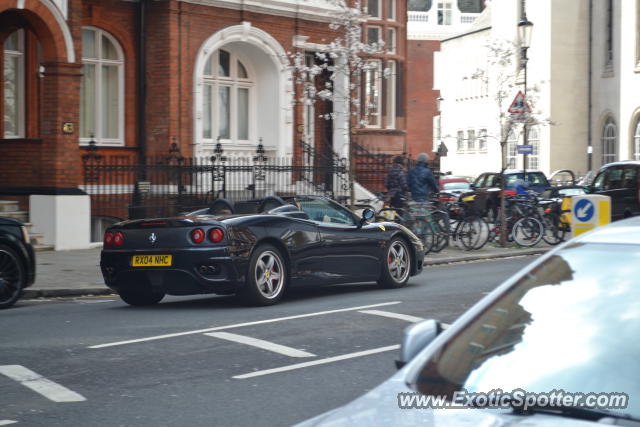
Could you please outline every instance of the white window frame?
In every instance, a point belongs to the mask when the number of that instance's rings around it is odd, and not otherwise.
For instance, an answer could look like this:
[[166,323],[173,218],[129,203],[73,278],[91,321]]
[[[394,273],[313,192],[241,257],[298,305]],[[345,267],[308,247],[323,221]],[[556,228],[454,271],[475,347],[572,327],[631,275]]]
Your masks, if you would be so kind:
[[[212,91],[211,118],[211,137],[207,138],[204,134],[204,114],[206,110],[203,104],[203,124],[201,137],[204,144],[217,144],[219,133],[219,111],[218,96],[220,87],[230,87],[229,111],[230,117],[229,123],[230,129],[229,138],[220,138],[220,142],[238,145],[251,145],[256,135],[255,125],[257,114],[256,94],[254,77],[255,73],[250,62],[242,55],[230,48],[223,47],[211,53],[204,63],[204,68],[210,60],[211,62],[212,75],[208,75],[203,71],[203,94],[210,86]],[[248,89],[249,96],[248,109],[248,139],[239,139],[238,116],[238,95],[239,89]],[[221,49],[229,53],[230,77],[218,75],[219,63],[219,53]],[[247,79],[238,77],[238,61],[242,63],[248,75]],[[202,100],[204,105],[205,96]]]
[[469,152],[475,152],[477,151],[476,142],[476,134],[475,129],[468,129],[467,132],[466,145],[468,153]]
[[632,149],[632,159],[638,161],[640,161],[640,117],[636,119],[635,133],[634,131]]
[[613,118],[609,117],[605,122],[603,129],[601,140],[602,146],[601,157],[602,165],[613,162],[617,161],[617,127]]
[[[370,19],[382,19],[382,0],[367,0],[367,15],[368,13]],[[371,1],[377,2],[378,15],[372,15],[370,10],[368,6]]]
[[[367,26],[366,35],[366,42],[367,44],[371,44],[375,43],[377,44],[383,41],[383,27],[377,26]],[[377,32],[378,36],[376,40],[371,40],[369,36],[369,30],[373,30],[371,29],[377,30]]]
[[[83,26],[81,30],[89,30],[95,32],[96,54],[97,58],[82,58],[82,63],[95,65],[95,89],[96,93],[95,106],[95,120],[97,129],[93,131],[94,139],[96,145],[105,146],[124,146],[125,95],[125,68],[124,53],[119,43],[110,33],[97,27],[89,26]],[[102,137],[103,130],[102,115],[102,68],[106,65],[118,67],[118,138],[106,138]],[[102,34],[114,45],[119,59],[115,60],[105,59],[101,59],[102,51]],[[81,146],[87,145],[92,139],[91,137],[80,137],[79,140]]]
[[387,34],[386,47],[387,53],[394,54],[397,52],[397,31],[395,27],[388,27],[387,30]]
[[[375,67],[371,67],[365,70],[365,76],[364,83],[365,81],[364,96],[365,100],[364,105],[364,110],[365,114],[364,119],[366,128],[373,128],[378,129],[382,127],[382,86],[381,78],[382,64],[380,60],[373,60],[369,62],[377,65]],[[369,103],[367,102],[369,97],[369,91],[372,86],[369,84],[373,80],[373,86],[377,94],[375,109],[375,113],[370,114],[369,109]],[[375,124],[371,124],[370,117],[375,115],[377,119]]]
[[386,113],[386,129],[395,129],[396,125],[396,109],[397,63],[395,60],[389,60],[388,62],[389,74],[386,80],[387,87],[386,96],[386,105],[387,109]]
[[396,21],[397,19],[397,4],[396,0],[386,0],[387,8],[387,20],[390,21]]
[[482,153],[486,153],[487,151],[487,130],[486,128],[482,128],[479,132],[478,137],[478,151]]
[[464,131],[460,130],[458,132],[457,130],[456,148],[456,152],[459,153],[464,153],[466,148],[465,143],[464,135]]
[[440,20],[437,21],[438,25],[452,25],[452,21],[453,7],[451,0],[437,0],[437,14],[442,13],[442,23],[440,23]]
[[[25,118],[26,114],[25,97],[25,38],[24,29],[17,30],[18,50],[7,50],[3,43],[4,55],[4,61],[6,65],[7,58],[18,59],[16,73],[16,86],[17,90],[15,96],[17,104],[17,114],[15,126],[19,132],[10,134],[6,131],[6,125],[4,128],[4,139],[17,139],[25,137]],[[3,102],[6,102],[4,94],[5,89],[3,86]],[[5,70],[4,65],[2,70]]]

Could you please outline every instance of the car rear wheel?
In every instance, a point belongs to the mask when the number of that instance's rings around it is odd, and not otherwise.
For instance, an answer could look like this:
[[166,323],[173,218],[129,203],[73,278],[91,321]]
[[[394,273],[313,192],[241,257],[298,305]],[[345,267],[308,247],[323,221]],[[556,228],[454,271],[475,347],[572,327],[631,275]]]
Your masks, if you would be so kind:
[[264,306],[275,304],[281,299],[285,291],[288,281],[288,274],[284,258],[279,250],[273,246],[268,244],[264,244],[259,246],[255,249],[250,262],[245,287],[240,295],[248,304]]
[[165,295],[163,292],[151,289],[149,286],[144,288],[136,289],[119,290],[119,294],[122,300],[128,304],[134,306],[145,306],[154,305],[158,303],[163,299]]
[[383,266],[381,276],[377,283],[384,288],[400,288],[405,286],[409,279],[411,268],[411,253],[405,240],[399,237],[395,237],[391,242],[386,252],[385,262],[383,262]]
[[20,261],[18,256],[12,248],[4,245],[0,245],[0,309],[11,307],[19,299],[26,281],[26,276],[23,265]]

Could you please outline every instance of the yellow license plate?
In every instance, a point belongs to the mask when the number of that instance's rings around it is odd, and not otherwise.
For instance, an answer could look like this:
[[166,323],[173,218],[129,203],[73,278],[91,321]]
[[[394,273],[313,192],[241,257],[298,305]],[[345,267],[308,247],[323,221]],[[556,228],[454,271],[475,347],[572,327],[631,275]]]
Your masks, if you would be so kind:
[[147,267],[168,266],[172,266],[172,255],[134,255],[132,258],[132,267]]

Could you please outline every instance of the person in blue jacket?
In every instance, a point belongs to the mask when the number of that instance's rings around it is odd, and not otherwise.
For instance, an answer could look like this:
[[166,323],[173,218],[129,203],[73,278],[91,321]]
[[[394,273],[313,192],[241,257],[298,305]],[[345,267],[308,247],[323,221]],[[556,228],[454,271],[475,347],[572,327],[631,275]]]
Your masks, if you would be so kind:
[[415,167],[410,170],[407,177],[409,187],[413,200],[417,202],[424,202],[428,201],[431,194],[439,193],[439,190],[435,178],[431,170],[427,164],[429,158],[426,153],[420,153],[417,158],[418,162]]

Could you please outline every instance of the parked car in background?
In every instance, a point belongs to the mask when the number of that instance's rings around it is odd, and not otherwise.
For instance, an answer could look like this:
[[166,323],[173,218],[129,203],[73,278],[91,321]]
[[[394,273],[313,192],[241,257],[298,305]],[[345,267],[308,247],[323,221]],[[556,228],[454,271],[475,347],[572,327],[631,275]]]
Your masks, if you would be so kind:
[[640,161],[626,161],[607,164],[601,167],[592,183],[587,189],[588,193],[604,195],[611,197],[611,208],[612,220],[616,220],[640,214]]
[[548,180],[552,186],[572,186],[576,185],[576,175],[572,170],[564,169],[555,171],[549,176]]
[[499,205],[499,200],[503,178],[505,181],[505,190],[510,194],[515,194],[518,184],[522,183],[528,190],[532,190],[541,193],[550,188],[551,186],[544,173],[539,171],[506,170],[502,175],[498,172],[489,172],[483,173],[477,177],[473,184],[473,188],[477,195],[476,203],[480,206],[483,214],[491,216],[495,216]]
[[33,284],[35,280],[35,256],[26,227],[19,221],[9,218],[0,217],[0,309],[11,307],[19,298],[24,288]]
[[[600,228],[571,240],[527,266],[486,296],[448,327],[436,319],[425,320],[407,327],[396,364],[404,367],[385,382],[348,404],[302,423],[298,427],[325,426],[511,426],[563,426],[638,425],[640,421],[640,364],[640,347],[636,344],[640,329],[640,290],[636,279],[640,274],[640,218],[634,218]],[[572,392],[577,400],[556,399],[550,406],[549,394],[555,391]],[[612,400],[588,402],[586,395],[597,395],[604,398],[615,394],[619,399],[616,410],[605,406],[616,405]],[[519,390],[529,393],[531,399],[527,408],[515,398]],[[502,407],[487,407],[489,393]],[[467,399],[454,399],[459,393],[467,393]],[[457,403],[456,408],[446,408],[450,402]],[[499,399],[498,389],[506,399]]]
[[438,181],[440,196],[439,200],[442,202],[453,202],[458,201],[460,195],[472,191],[471,181],[465,177],[446,175],[441,177]]

